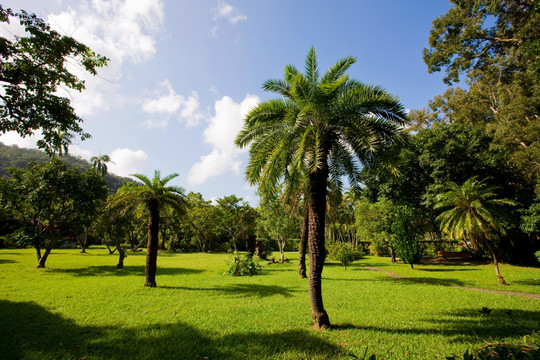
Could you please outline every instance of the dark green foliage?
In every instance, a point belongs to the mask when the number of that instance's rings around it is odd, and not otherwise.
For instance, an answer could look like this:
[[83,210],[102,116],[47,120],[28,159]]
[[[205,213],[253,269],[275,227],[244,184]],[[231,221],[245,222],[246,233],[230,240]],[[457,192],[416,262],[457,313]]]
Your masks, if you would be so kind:
[[230,265],[227,271],[223,273],[224,275],[239,276],[251,276],[259,274],[263,270],[259,263],[253,260],[253,256],[249,253],[240,255],[235,252],[234,259],[230,263]]
[[[28,163],[33,162],[40,164],[50,161],[50,157],[40,150],[21,148],[15,145],[11,146],[7,146],[0,142],[0,176],[10,177],[8,169],[12,166],[19,169],[25,169]],[[109,189],[109,193],[113,194],[124,184],[130,182],[134,181],[126,177],[122,177],[108,173],[104,177]],[[82,171],[84,171],[92,167],[90,163],[82,158],[69,155],[62,156],[62,161],[70,167],[76,167]]]
[[413,264],[417,263],[421,260],[423,253],[420,234],[418,231],[418,227],[415,223],[418,216],[412,208],[404,206],[399,206],[396,211],[396,215],[391,227],[392,229],[392,242],[397,256],[413,268]]
[[22,10],[18,14],[9,9],[5,9],[0,4],[0,22],[18,21],[25,29],[25,36],[10,39],[0,36],[0,85],[2,89],[0,97],[0,132],[14,131],[23,136],[29,136],[40,130],[44,138],[36,144],[50,154],[61,151],[66,144],[65,134],[77,134],[83,140],[91,136],[80,127],[82,119],[75,114],[69,99],[56,95],[59,88],[81,91],[85,88],[84,81],[79,79],[68,70],[68,62],[76,62],[79,68],[95,76],[97,68],[107,65],[108,59],[95,53],[85,45],[68,36],[64,36],[51,29],[49,25],[35,15]]
[[328,255],[330,259],[338,261],[343,265],[345,269],[356,260],[360,260],[363,256],[363,252],[355,247],[349,243],[334,243],[328,246]]

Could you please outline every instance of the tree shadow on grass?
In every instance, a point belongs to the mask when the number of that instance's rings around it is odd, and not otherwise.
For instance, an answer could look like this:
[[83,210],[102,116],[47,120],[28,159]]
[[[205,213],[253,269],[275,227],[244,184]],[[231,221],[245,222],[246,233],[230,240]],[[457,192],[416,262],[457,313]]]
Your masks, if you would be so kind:
[[514,284],[526,285],[531,286],[540,286],[540,279],[528,279],[524,280],[517,280],[511,282]]
[[158,286],[159,288],[192,291],[208,291],[236,297],[252,297],[263,298],[273,296],[282,296],[288,298],[292,297],[294,292],[299,292],[299,290],[295,290],[283,286],[273,285],[245,284],[234,284],[232,285],[222,286],[207,288],[189,287]]
[[[122,269],[117,269],[116,266],[101,265],[99,266],[91,266],[83,268],[57,269],[49,269],[48,271],[70,274],[76,276],[123,276],[137,274],[145,274],[145,266],[126,266]],[[184,275],[203,273],[206,270],[179,268],[173,268],[159,267],[158,265],[157,272],[157,276],[162,275]]]
[[418,268],[417,271],[426,272],[451,272],[468,271],[466,272],[473,271],[478,271],[482,269],[474,268],[442,268],[430,269],[426,269]]
[[0,264],[15,263],[16,263],[18,262],[10,259],[0,259]]
[[246,332],[221,335],[217,332],[206,332],[198,329],[191,325],[180,322],[169,324],[157,324],[145,327],[127,328],[120,326],[82,326],[67,318],[50,312],[44,308],[32,302],[20,302],[0,301],[0,327],[10,330],[0,332],[0,354],[7,359],[61,359],[81,359],[85,358],[118,360],[125,359],[256,359],[268,357],[311,358],[332,359],[346,354],[337,346],[325,340],[316,333],[308,330],[289,330],[281,332]]
[[452,286],[465,286],[468,284],[458,279],[447,279],[424,277],[410,277],[402,278],[389,276],[385,275],[384,277],[374,278],[329,278],[323,277],[324,280],[338,281],[357,282],[386,282],[395,283],[403,285],[417,285],[418,283],[430,285],[443,286],[451,287]]
[[500,342],[508,338],[521,338],[526,335],[531,334],[532,330],[538,330],[540,319],[540,311],[534,311],[512,310],[512,319],[506,312],[510,309],[498,309],[489,314],[482,313],[480,308],[471,308],[448,312],[436,312],[437,316],[419,321],[417,325],[413,324],[412,327],[395,327],[391,328],[378,326],[365,326],[346,323],[333,325],[333,330],[360,330],[377,332],[384,332],[396,334],[431,334],[443,336],[451,343],[458,343],[478,341]]

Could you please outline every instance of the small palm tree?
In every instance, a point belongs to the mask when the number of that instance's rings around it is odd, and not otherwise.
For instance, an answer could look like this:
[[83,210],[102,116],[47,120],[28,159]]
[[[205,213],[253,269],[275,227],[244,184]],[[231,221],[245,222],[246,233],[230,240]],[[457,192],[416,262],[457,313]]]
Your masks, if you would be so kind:
[[171,206],[178,214],[183,213],[185,202],[185,190],[177,186],[165,186],[169,181],[178,176],[178,174],[174,173],[163,178],[160,177],[160,171],[155,170],[154,176],[152,180],[141,174],[131,174],[143,183],[141,185],[129,183],[123,186],[119,191],[118,201],[127,205],[133,204],[135,202],[141,202],[145,204],[149,212],[147,253],[145,273],[146,277],[145,286],[156,287],[156,283],[155,279],[157,266],[157,254],[159,242],[158,238],[159,234],[160,210],[165,206]]
[[109,156],[107,155],[101,155],[99,156],[95,156],[91,158],[91,162],[93,167],[97,173],[100,173],[104,177],[108,170],[107,163],[112,162]]
[[497,253],[493,241],[506,232],[500,220],[502,215],[500,211],[503,205],[516,205],[512,200],[497,198],[497,187],[488,185],[485,180],[478,181],[476,175],[466,180],[461,186],[453,182],[447,184],[446,191],[437,195],[434,209],[447,209],[436,218],[440,225],[441,231],[455,238],[461,238],[468,239],[474,248],[486,247],[490,253],[492,257],[497,277],[500,284],[506,284],[499,270]]
[[283,97],[262,102],[249,112],[244,120],[244,126],[234,142],[239,147],[249,146],[250,161],[246,171],[246,178],[252,185],[259,184],[259,192],[264,195],[276,193],[280,182],[297,184],[307,171],[309,217],[308,215],[310,268],[308,282],[312,315],[315,328],[328,328],[331,324],[323,306],[321,281],[325,257],[325,226],[327,181],[330,180],[340,187],[342,176],[348,176],[352,188],[357,187],[361,165],[372,165],[386,153],[386,149],[402,142],[404,138],[402,127],[406,122],[405,110],[398,100],[379,87],[367,85],[349,78],[344,72],[357,60],[353,57],[347,57],[339,61],[320,78],[315,50],[311,48],[306,59],[306,73],[302,74],[292,65],[286,66],[284,79],[268,80],[263,84],[263,89],[277,93]]

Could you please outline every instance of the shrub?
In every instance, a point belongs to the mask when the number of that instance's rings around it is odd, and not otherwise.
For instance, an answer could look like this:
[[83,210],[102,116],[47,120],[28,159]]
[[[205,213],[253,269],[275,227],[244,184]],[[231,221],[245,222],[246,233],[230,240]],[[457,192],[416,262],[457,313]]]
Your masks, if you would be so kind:
[[414,269],[413,264],[418,263],[422,257],[423,253],[423,249],[418,231],[416,228],[414,223],[415,219],[415,214],[413,209],[404,206],[399,208],[396,214],[396,218],[392,226],[392,232],[394,236],[393,243],[396,254],[406,263],[411,265]]
[[372,242],[368,247],[370,255],[373,255],[381,257],[390,255],[388,247],[384,240],[381,239],[377,239],[372,241]]
[[539,262],[540,262],[540,251],[536,251],[538,252],[535,252],[535,255]]
[[247,254],[239,255],[235,252],[234,256],[234,260],[230,264],[229,269],[223,273],[224,275],[239,276],[250,276],[259,274],[262,270],[262,268],[258,262],[254,261],[251,254]]
[[328,254],[330,259],[339,261],[342,265],[343,264],[345,269],[354,261],[363,258],[363,253],[357,249],[354,248],[351,244],[347,243],[333,243],[328,248]]
[[467,349],[462,358],[454,356],[447,357],[448,360],[455,360],[459,359],[468,360],[500,360],[504,359],[523,360],[531,360],[540,359],[540,350],[531,346],[526,346],[501,343],[502,344],[492,344],[484,347],[470,354]]

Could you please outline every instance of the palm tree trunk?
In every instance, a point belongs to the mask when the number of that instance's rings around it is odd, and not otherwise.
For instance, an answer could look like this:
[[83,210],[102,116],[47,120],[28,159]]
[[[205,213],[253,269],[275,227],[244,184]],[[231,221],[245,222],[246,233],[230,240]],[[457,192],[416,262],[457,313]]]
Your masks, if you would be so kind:
[[488,249],[491,254],[495,268],[495,270],[498,281],[500,285],[507,285],[507,284],[504,279],[500,272],[498,264],[498,258],[495,247],[493,245],[490,240],[485,240],[485,243],[488,248]]
[[306,266],[305,261],[307,245],[308,240],[309,228],[309,205],[307,199],[304,200],[303,219],[302,230],[300,239],[299,248],[299,262],[298,269],[300,278],[306,278]]
[[159,243],[159,209],[157,201],[151,201],[147,204],[149,212],[148,233],[148,237],[146,261],[146,265],[145,272],[146,280],[144,286],[152,287],[156,287],[156,281],[155,281],[157,266],[157,254]]
[[309,279],[308,283],[310,300],[313,320],[315,329],[326,329],[330,327],[330,323],[329,318],[323,306],[322,291],[322,274],[325,258],[325,226],[326,204],[326,183],[328,175],[328,169],[325,165],[322,169],[318,169],[309,175],[310,180],[309,223]]

